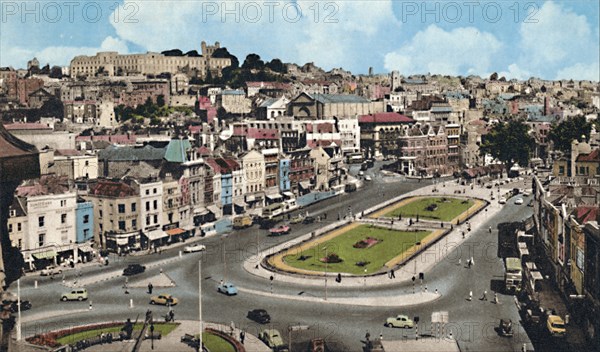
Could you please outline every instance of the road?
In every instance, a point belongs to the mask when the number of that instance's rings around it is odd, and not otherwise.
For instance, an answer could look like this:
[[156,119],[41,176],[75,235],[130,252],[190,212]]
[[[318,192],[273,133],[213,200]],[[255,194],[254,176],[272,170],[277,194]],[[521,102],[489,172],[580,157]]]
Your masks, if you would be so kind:
[[[202,258],[202,307],[204,320],[228,324],[232,321],[256,336],[264,327],[245,318],[247,311],[256,308],[264,308],[271,314],[272,320],[270,326],[286,332],[289,325],[310,325],[310,330],[296,334],[293,338],[305,348],[310,338],[323,337],[335,351],[360,351],[366,330],[373,336],[383,335],[385,339],[398,339],[404,336],[414,336],[414,329],[392,329],[383,327],[386,318],[400,313],[420,317],[419,334],[431,332],[431,312],[448,311],[451,323],[445,326],[459,341],[463,351],[519,351],[521,343],[528,340],[518,325],[518,315],[512,296],[499,295],[500,304],[477,300],[486,289],[490,300],[496,280],[502,280],[503,264],[497,253],[497,230],[491,235],[487,232],[488,225],[496,229],[500,223],[523,220],[531,214],[531,207],[507,205],[475,233],[436,265],[426,276],[425,284],[431,290],[437,288],[444,296],[430,304],[405,308],[400,311],[383,307],[355,307],[298,301],[292,303],[262,295],[240,295],[229,297],[216,293],[216,284],[223,278],[241,287],[266,291],[271,291],[271,282],[248,274],[242,267],[242,262],[261,250],[316,229],[324,224],[292,225],[292,234],[278,238],[268,237],[267,232],[256,227],[232,232],[226,236],[202,239],[208,250],[203,253],[187,254],[177,259],[180,248],[167,249],[160,254],[137,257],[113,257],[108,267],[90,267],[82,269],[82,277],[90,277],[109,270],[120,271],[129,263],[141,263],[149,266],[166,258],[174,258],[171,262],[149,269],[144,273],[130,279],[130,285],[138,280],[145,283],[162,269],[176,284],[175,288],[161,289],[155,288],[155,293],[164,292],[174,294],[181,302],[175,309],[177,319],[198,319],[198,261]],[[33,309],[23,314],[25,321],[37,320],[24,324],[23,335],[28,336],[38,332],[95,322],[141,317],[150,307],[158,314],[165,315],[168,308],[150,306],[145,288],[130,288],[127,295],[122,287],[125,281],[123,277],[88,285],[93,308],[89,311],[89,302],[59,302],[60,293],[66,290],[59,279],[28,277],[22,280],[22,297],[33,301]],[[356,213],[382,202],[431,183],[427,181],[382,178],[375,168],[366,172],[374,178],[356,192],[331,198],[301,210],[312,215],[327,213],[327,222],[337,220],[338,212],[343,215],[349,208]],[[388,287],[353,289],[337,289],[332,282],[329,295],[391,295],[413,292],[412,284],[406,283]],[[279,293],[323,296],[321,287],[303,287],[274,280],[273,291]],[[511,318],[515,323],[517,335],[511,339],[499,338],[493,329],[501,318]],[[476,264],[470,269],[458,264],[459,256],[464,264],[472,255]],[[66,281],[74,280],[74,273],[66,272]],[[473,291],[474,301],[466,301],[469,291]],[[40,286],[35,290],[32,282],[37,279]],[[131,299],[135,306],[129,309]],[[422,289],[418,284],[416,290]]]

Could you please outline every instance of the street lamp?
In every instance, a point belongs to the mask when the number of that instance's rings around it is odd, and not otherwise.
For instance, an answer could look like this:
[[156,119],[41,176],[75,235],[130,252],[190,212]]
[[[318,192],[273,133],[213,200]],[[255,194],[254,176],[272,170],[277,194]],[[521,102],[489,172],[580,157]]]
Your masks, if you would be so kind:
[[222,256],[224,268],[223,271],[223,282],[226,282],[227,271],[227,267],[225,251],[225,239],[227,238],[227,234],[224,234],[222,237]]
[[328,281],[327,279],[328,261],[328,246],[324,247],[325,251],[325,289],[325,293],[324,300],[327,300],[327,285]]
[[202,335],[203,331],[202,312],[202,273],[201,275],[202,269],[201,263],[202,259],[202,256],[199,260],[198,265],[198,276],[199,282],[198,286],[199,292],[198,300],[199,306],[199,326],[200,330],[199,337],[199,351],[203,351],[202,345],[203,340]]

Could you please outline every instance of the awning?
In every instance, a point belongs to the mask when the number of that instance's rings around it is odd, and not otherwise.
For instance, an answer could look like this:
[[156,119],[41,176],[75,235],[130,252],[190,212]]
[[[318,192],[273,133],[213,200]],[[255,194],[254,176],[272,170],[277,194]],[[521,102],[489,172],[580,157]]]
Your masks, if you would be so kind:
[[266,194],[266,197],[271,200],[273,200],[282,199],[283,197],[278,193],[274,193],[270,194]]
[[87,245],[83,245],[78,248],[78,250],[82,252],[90,253],[94,250],[93,249],[90,245],[85,244]]
[[[117,245],[127,245],[129,243],[129,239],[127,238],[119,237],[117,238],[112,238],[112,240],[115,240]],[[110,237],[109,239],[111,239]]]
[[242,208],[245,208],[245,206],[244,202],[240,201],[235,201],[233,202],[235,206]]
[[153,230],[143,234],[149,239],[147,240],[152,241],[163,238],[168,236],[168,235],[165,231],[161,230]]
[[216,215],[219,214],[220,214],[221,210],[220,212],[219,206],[218,208],[216,205],[210,205],[207,207],[209,211]]
[[253,195],[247,195],[246,198],[246,200],[244,201],[249,202],[254,202],[256,199],[257,198]]
[[309,189],[311,185],[310,186],[310,181],[303,181],[299,182],[299,184],[302,188],[306,190],[307,189]]
[[32,255],[34,258],[39,260],[46,259],[51,259],[57,256],[57,254],[55,250],[48,250],[43,252],[33,253]]
[[187,225],[189,226],[185,226],[182,228],[186,231],[192,231],[197,228],[196,227],[195,225]]
[[294,198],[295,196],[292,192],[286,191],[284,191],[283,194],[284,195],[291,198]]
[[195,209],[194,210],[194,215],[204,215],[208,214],[209,211],[204,207],[200,207]]
[[180,228],[176,228],[168,230],[165,232],[170,236],[174,236],[179,235],[185,233],[185,230],[184,230]]
[[531,273],[532,279],[536,281],[541,280],[543,280],[543,278],[542,274],[538,271],[534,271],[532,272]]

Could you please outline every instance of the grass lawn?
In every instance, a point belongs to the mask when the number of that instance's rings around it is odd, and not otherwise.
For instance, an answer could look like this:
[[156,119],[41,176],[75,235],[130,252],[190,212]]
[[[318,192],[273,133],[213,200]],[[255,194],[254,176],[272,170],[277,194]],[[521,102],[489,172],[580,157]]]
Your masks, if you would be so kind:
[[[97,336],[103,333],[113,333],[113,338],[115,335],[117,336],[124,324],[123,325],[112,327],[96,329],[84,331],[69,335],[64,336],[56,340],[62,345],[72,344],[82,340],[92,338]],[[174,323],[161,323],[157,324],[154,324],[155,329],[155,333],[160,333],[163,337],[167,335],[176,328],[180,324]],[[139,324],[134,324],[134,330],[133,335],[135,336],[142,329],[143,325],[142,323],[137,323]]]
[[[325,264],[319,260],[325,257],[326,251],[328,255],[334,252],[344,261],[340,263],[327,263],[327,271],[334,273],[365,274],[369,274],[379,271],[385,263],[412,247],[416,241],[420,241],[431,233],[427,231],[409,232],[399,231],[365,225],[361,225],[349,231],[319,245],[308,249],[300,253],[290,254],[282,259],[289,265],[296,268],[314,271],[325,271]],[[381,241],[368,248],[353,248],[354,244],[367,238],[371,237]],[[370,262],[364,266],[356,265],[357,262]],[[302,255],[306,258],[301,260]]]
[[210,333],[204,332],[202,335],[204,344],[207,349],[211,351],[228,352],[234,352],[236,351],[234,347],[231,343],[219,336]]
[[[445,221],[450,221],[471,207],[475,203],[471,200],[467,200],[454,198],[429,197],[427,198],[419,198],[401,207],[387,213],[383,216],[397,218],[400,213],[404,217],[410,217],[415,218],[417,214],[423,219],[429,219]],[[433,210],[428,210],[427,208],[434,203],[437,207]]]

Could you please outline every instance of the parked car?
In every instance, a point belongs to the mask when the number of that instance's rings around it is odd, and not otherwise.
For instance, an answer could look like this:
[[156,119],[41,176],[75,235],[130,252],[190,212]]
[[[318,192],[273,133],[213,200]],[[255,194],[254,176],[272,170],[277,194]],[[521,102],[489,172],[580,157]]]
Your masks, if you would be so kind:
[[500,336],[508,337],[512,337],[513,335],[512,320],[508,319],[501,319],[498,327],[497,330]]
[[308,352],[325,352],[329,351],[324,339],[320,338],[315,338],[315,339],[310,340]]
[[145,271],[146,267],[139,264],[130,264],[124,269],[123,274],[125,276],[130,276],[142,273]]
[[296,224],[301,223],[304,219],[304,217],[300,215],[299,215],[297,216],[296,216],[292,218],[291,217],[290,224]]
[[238,292],[237,288],[232,284],[227,282],[225,283],[221,283],[217,286],[217,290],[219,293],[223,293],[229,296],[234,295],[236,295]]
[[40,275],[43,276],[51,276],[57,274],[61,274],[63,270],[52,265],[51,265],[41,270]]
[[314,223],[316,219],[312,216],[307,216],[303,219],[302,223],[305,224],[307,224]]
[[560,316],[556,315],[549,315],[547,318],[547,322],[546,327],[549,334],[554,337],[565,337],[566,335],[566,331],[565,324],[563,320]]
[[498,201],[499,204],[506,204],[506,198],[504,197],[500,197]]
[[364,177],[365,181],[372,181],[372,180],[371,176],[368,175]]
[[83,288],[76,288],[78,289],[73,289],[72,291],[64,293],[61,294],[61,300],[64,301],[71,301],[75,300],[80,301],[87,300],[88,298],[88,293],[87,289]]
[[388,327],[411,328],[415,325],[412,319],[405,315],[398,315],[395,317],[391,317],[387,318],[385,325],[386,326]]
[[281,351],[281,349],[286,347],[278,330],[274,329],[265,329],[259,334],[259,338],[270,348],[276,351]]
[[[20,309],[21,311],[25,311],[31,309],[32,305],[30,301],[26,300],[21,300],[20,303]],[[19,304],[18,306],[17,302],[13,302],[11,305],[10,309],[12,313],[16,313],[18,310]]]
[[362,170],[358,172],[358,176],[364,176],[364,170],[363,172]]
[[514,204],[518,205],[522,205],[524,203],[523,198],[517,198],[514,203]]
[[247,317],[248,318],[257,322],[261,324],[265,324],[270,323],[270,316],[265,309],[255,309],[248,312]]
[[156,296],[152,296],[150,301],[149,303],[153,305],[169,305],[173,306],[178,304],[178,299],[168,294],[161,294]]
[[197,244],[192,244],[184,247],[184,253],[190,253],[202,251],[206,250],[206,249],[205,245],[200,244],[196,243]]
[[246,215],[242,216],[234,217],[233,221],[233,225],[232,225],[234,229],[241,229],[246,228],[252,226],[253,222],[251,217]]

